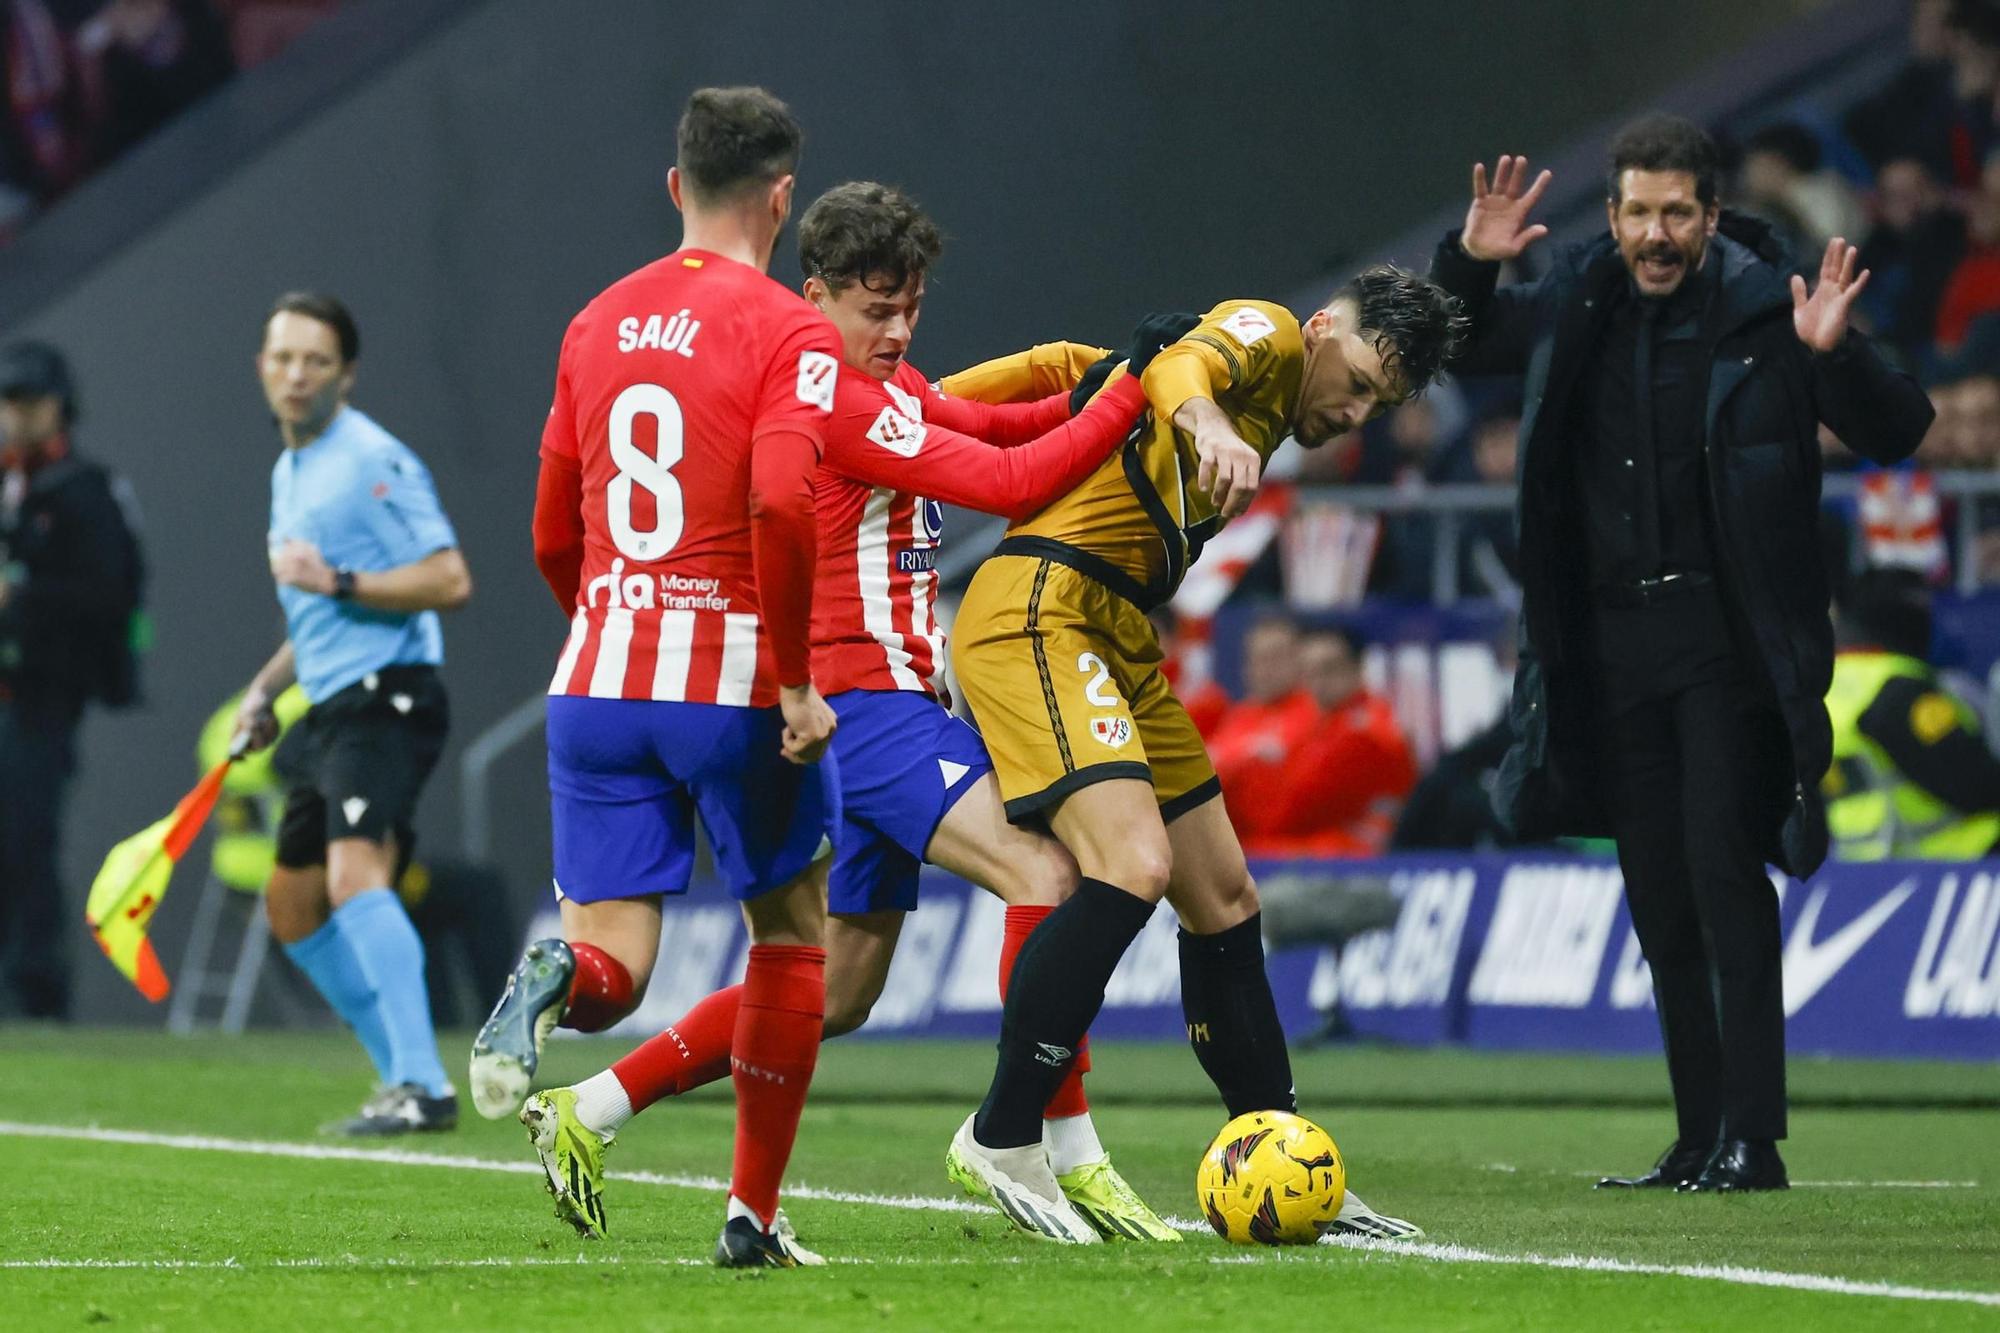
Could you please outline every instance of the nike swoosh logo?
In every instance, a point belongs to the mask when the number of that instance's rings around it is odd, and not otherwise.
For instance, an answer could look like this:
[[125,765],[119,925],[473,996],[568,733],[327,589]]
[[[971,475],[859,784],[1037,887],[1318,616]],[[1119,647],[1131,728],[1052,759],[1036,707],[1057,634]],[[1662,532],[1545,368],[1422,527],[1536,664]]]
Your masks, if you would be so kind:
[[1783,960],[1783,988],[1785,1013],[1788,1018],[1799,1012],[1846,964],[1917,889],[1917,878],[1913,876],[1905,881],[1861,915],[1825,939],[1814,942],[1814,931],[1829,890],[1824,886],[1814,891],[1785,945]]

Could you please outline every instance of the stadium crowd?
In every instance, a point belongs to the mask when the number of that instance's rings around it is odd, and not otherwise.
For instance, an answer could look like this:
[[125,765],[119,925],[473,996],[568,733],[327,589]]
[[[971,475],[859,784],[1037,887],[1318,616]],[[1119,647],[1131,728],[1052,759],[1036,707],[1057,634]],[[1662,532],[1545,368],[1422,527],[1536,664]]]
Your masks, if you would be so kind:
[[235,75],[278,54],[289,42],[338,6],[338,0],[0,0],[0,57],[4,57],[6,100],[0,123],[0,244],[5,244],[34,217],[88,177]]

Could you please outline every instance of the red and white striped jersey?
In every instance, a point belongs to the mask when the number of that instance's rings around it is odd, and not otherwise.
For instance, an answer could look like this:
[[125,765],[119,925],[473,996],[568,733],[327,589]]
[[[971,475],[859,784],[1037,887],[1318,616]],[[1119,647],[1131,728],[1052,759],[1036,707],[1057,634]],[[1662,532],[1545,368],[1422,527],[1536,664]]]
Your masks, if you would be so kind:
[[[840,340],[831,323],[800,298],[752,267],[706,251],[679,250],[606,288],[572,321],[563,343],[554,402],[541,445],[545,468],[570,466],[580,471],[581,561],[571,630],[550,684],[551,694],[757,706],[774,704],[780,679],[804,680],[812,561],[809,476],[822,448],[838,379]],[[769,500],[790,485],[798,490],[795,534],[764,513],[752,520],[752,490]]]
[[1082,481],[1126,438],[1144,407],[1143,393],[1130,378],[1097,396],[1086,411],[1070,420],[1067,393],[1027,402],[985,404],[943,393],[905,361],[886,383],[848,369],[840,378],[824,459],[814,483],[819,556],[813,602],[813,678],[826,696],[850,689],[911,690],[946,699],[942,679],[946,643],[935,613],[937,555],[942,536],[942,503],[1025,519]]

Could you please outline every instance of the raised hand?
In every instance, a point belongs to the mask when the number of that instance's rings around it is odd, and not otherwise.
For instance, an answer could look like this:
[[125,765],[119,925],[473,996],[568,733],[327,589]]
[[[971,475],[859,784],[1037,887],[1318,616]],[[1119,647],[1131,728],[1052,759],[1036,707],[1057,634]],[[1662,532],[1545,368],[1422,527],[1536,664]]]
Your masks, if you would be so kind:
[[1553,175],[1545,169],[1528,184],[1528,160],[1522,156],[1502,156],[1497,160],[1490,189],[1484,163],[1473,165],[1472,199],[1461,234],[1461,247],[1469,257],[1486,262],[1516,258],[1531,244],[1548,234],[1547,225],[1527,223],[1527,217],[1549,185]]
[[1805,278],[1795,274],[1790,279],[1794,310],[1794,325],[1798,338],[1816,353],[1831,352],[1845,337],[1852,303],[1865,286],[1871,273],[1867,270],[1855,273],[1859,250],[1837,237],[1830,240],[1824,255],[1817,285],[1809,295]]

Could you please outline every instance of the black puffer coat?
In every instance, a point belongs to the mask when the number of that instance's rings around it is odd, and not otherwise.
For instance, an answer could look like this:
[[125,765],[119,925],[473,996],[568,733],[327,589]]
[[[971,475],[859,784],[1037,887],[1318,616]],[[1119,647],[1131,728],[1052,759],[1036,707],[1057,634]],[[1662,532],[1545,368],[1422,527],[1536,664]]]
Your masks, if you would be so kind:
[[[1854,452],[1887,464],[1914,452],[1935,414],[1920,386],[1882,358],[1867,336],[1853,330],[1834,352],[1816,356],[1795,336],[1787,272],[1764,224],[1725,213],[1706,262],[1722,263],[1706,402],[1703,454],[1720,584],[1755,642],[1743,645],[1768,680],[1790,736],[1793,782],[1782,826],[1771,830],[1768,858],[1797,877],[1811,874],[1825,858],[1828,837],[1817,788],[1830,760],[1831,734],[1824,703],[1833,657],[1828,591],[1816,537],[1822,473],[1816,427],[1823,421]],[[1495,786],[1495,809],[1522,839],[1608,835],[1596,770],[1582,538],[1568,457],[1582,420],[1582,384],[1612,296],[1629,277],[1610,233],[1559,254],[1549,273],[1534,283],[1496,289],[1499,265],[1467,258],[1453,232],[1434,256],[1430,276],[1460,299],[1474,326],[1468,349],[1453,368],[1462,374],[1519,374],[1524,376],[1517,521],[1523,594],[1518,669],[1510,712],[1515,739]]]

